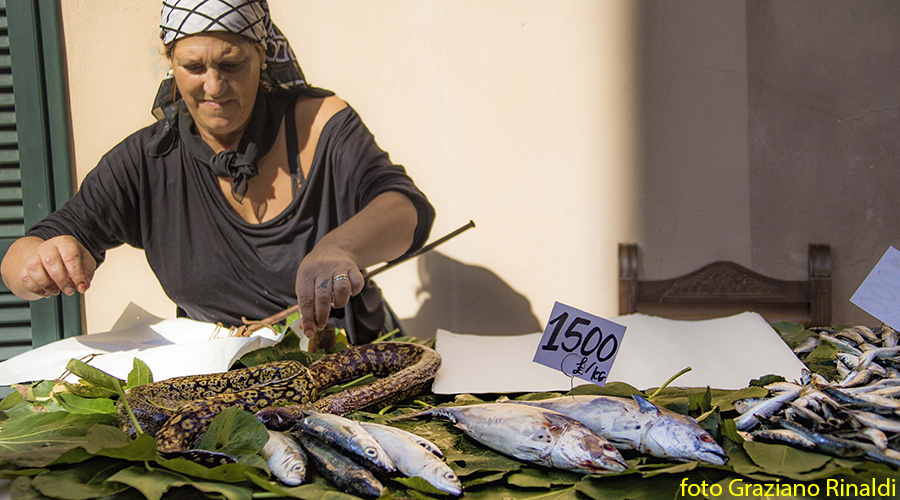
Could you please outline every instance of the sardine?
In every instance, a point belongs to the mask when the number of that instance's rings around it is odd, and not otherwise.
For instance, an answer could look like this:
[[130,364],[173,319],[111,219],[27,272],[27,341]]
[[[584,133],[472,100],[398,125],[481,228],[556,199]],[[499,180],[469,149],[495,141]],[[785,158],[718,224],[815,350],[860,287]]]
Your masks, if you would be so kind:
[[872,370],[866,369],[859,370],[855,369],[842,378],[842,379],[837,385],[840,387],[854,387],[864,385],[874,379],[874,374]]
[[302,432],[298,432],[294,435],[306,451],[308,456],[316,471],[337,487],[345,491],[350,491],[359,496],[372,499],[377,498],[384,492],[384,485],[368,470],[329,446],[324,442]]
[[883,417],[885,416],[863,411],[851,411],[850,413],[857,422],[866,427],[871,427],[879,429],[885,432],[894,433],[900,433],[900,420],[893,418]]
[[845,340],[823,333],[822,332],[819,336],[821,340],[824,340],[829,342],[837,348],[841,352],[849,353],[858,356],[862,355],[862,350],[853,345]]
[[744,439],[757,442],[763,442],[789,444],[811,449],[815,448],[815,442],[796,432],[786,429],[763,429],[748,433],[741,432],[741,435]]
[[848,327],[843,329],[835,334],[834,333],[834,337],[846,339],[857,345],[863,344],[867,342],[866,338],[864,337],[858,329],[852,327]]
[[755,406],[749,411],[741,415],[734,420],[738,430],[746,431],[754,427],[759,423],[759,419],[771,416],[789,402],[795,400],[799,395],[802,389],[797,389],[782,392]]
[[369,463],[374,467],[383,472],[392,472],[396,470],[390,458],[373,437],[363,429],[359,422],[337,415],[322,413],[315,413],[304,418],[295,424],[291,431],[295,435],[299,432],[304,432],[335,446]]
[[767,398],[745,398],[732,401],[732,405],[737,412],[741,414],[745,413],[751,409],[757,404],[764,402]]
[[797,355],[810,352],[817,346],[819,341],[817,337],[812,336],[808,338],[803,342],[794,348],[793,351]]
[[368,430],[372,427],[380,427],[387,428],[393,431],[404,435],[415,442],[420,446],[436,456],[443,457],[443,454],[440,448],[433,442],[423,437],[416,434],[396,427],[370,422],[360,422],[364,429]]
[[888,446],[888,439],[886,435],[882,430],[872,427],[866,427],[852,432],[840,434],[840,437],[847,438],[863,438],[869,440],[878,448],[882,450],[886,449]]
[[281,432],[268,430],[269,438],[259,453],[265,459],[270,470],[275,477],[283,483],[292,486],[300,485],[305,481],[307,470],[307,457],[298,443],[291,437]]
[[801,435],[805,438],[815,443],[817,449],[827,454],[838,457],[845,458],[851,458],[863,456],[866,453],[858,443],[828,435],[818,433],[810,430],[796,423],[786,420],[773,417],[773,421],[784,428],[795,432]]
[[895,346],[900,345],[900,332],[886,325],[882,325],[879,329],[878,333],[881,340],[882,347],[891,347]]
[[459,479],[453,470],[439,458],[407,436],[408,432],[388,426],[365,423],[361,423],[362,427],[371,434],[387,453],[400,473],[408,477],[420,477],[439,490],[455,495],[460,495],[463,490]]
[[703,429],[691,417],[658,407],[638,394],[631,399],[601,396],[577,395],[534,401],[507,401],[511,403],[540,407],[564,414],[586,425],[620,449],[635,450],[658,457],[686,461],[698,460],[718,465],[724,465],[728,459],[726,454],[710,434]]
[[586,474],[624,471],[628,466],[615,447],[598,434],[576,420],[556,412],[537,407],[515,404],[490,403],[451,407],[437,407],[401,417],[410,418],[422,415],[440,416],[450,420],[470,437],[490,448],[519,459],[543,465]]
[[881,347],[868,350],[864,352],[862,356],[860,356],[857,367],[861,369],[869,366],[874,360],[893,357],[900,354],[900,346],[895,346],[893,347]]

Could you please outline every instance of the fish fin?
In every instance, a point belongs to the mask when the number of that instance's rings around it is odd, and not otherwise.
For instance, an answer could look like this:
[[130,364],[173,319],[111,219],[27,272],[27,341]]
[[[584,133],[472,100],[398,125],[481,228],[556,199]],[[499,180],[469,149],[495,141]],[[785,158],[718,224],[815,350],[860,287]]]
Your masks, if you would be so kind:
[[657,415],[662,414],[658,407],[648,400],[641,396],[637,394],[633,394],[632,396],[634,400],[638,403],[641,412],[646,413],[651,413]]

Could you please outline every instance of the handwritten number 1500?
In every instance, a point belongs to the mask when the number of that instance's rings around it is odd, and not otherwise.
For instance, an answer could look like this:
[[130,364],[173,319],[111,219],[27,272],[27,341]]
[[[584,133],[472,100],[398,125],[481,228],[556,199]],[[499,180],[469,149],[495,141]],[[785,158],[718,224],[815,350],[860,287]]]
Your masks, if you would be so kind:
[[[617,350],[617,341],[614,335],[603,336],[602,330],[596,326],[589,330],[586,335],[575,328],[582,326],[591,326],[591,320],[576,316],[568,326],[563,335],[564,339],[561,343],[559,338],[569,318],[569,314],[564,312],[558,316],[550,320],[549,324],[554,325],[553,331],[545,344],[540,347],[544,350],[557,351],[561,346],[564,351],[571,353],[578,349],[583,356],[588,356],[595,353],[598,361],[603,362],[613,357]],[[604,355],[605,350],[609,351]]]

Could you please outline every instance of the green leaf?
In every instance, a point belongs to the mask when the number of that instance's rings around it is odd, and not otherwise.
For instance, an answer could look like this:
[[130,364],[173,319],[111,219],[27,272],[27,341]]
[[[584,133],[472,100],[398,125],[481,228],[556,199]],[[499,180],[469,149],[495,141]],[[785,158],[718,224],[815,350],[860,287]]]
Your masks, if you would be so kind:
[[28,477],[18,477],[10,483],[9,491],[10,490],[11,498],[19,500],[54,500],[42,494],[32,487],[32,478]]
[[547,468],[528,467],[512,473],[507,476],[507,483],[511,485],[526,488],[538,488],[549,489],[558,486],[571,486],[583,479],[583,475],[557,469]]
[[584,384],[576,387],[568,394],[579,395],[594,395],[617,396],[627,398],[631,398],[633,394],[643,395],[642,391],[626,383],[620,382],[610,382],[604,386],[600,386],[593,384]]
[[394,478],[395,482],[402,484],[407,487],[422,492],[431,494],[442,495],[440,496],[446,495],[446,493],[436,488],[424,479],[416,476],[417,477],[398,477]]
[[708,386],[704,392],[702,392],[693,394],[688,397],[689,403],[689,411],[696,411],[699,413],[709,412],[712,408],[711,404],[712,400],[711,390]]
[[784,445],[745,441],[743,445],[744,449],[753,461],[765,471],[778,474],[807,472],[821,467],[832,458],[821,454],[808,452]]
[[135,387],[148,384],[153,382],[153,377],[150,368],[141,360],[134,357],[132,370],[129,372],[125,389],[129,389]]
[[255,473],[257,469],[247,465],[238,463],[226,464],[210,468],[183,458],[166,459],[160,458],[155,461],[163,467],[171,471],[188,475],[198,478],[214,481],[237,483],[246,480],[247,473]]
[[200,439],[197,445],[198,449],[222,453],[233,457],[256,454],[265,444],[268,438],[268,434],[265,427],[254,415],[234,407],[229,407],[217,415],[212,421],[207,430]]
[[190,486],[202,492],[218,494],[229,500],[250,500],[252,496],[252,490],[244,486],[206,481],[199,481],[168,471],[160,469],[149,470],[139,467],[130,467],[119,471],[107,479],[110,483],[120,483],[137,489],[149,500],[160,500],[167,491],[173,487]]
[[121,387],[125,385],[125,381],[112,376],[88,364],[76,359],[71,359],[66,366],[67,370],[92,385],[115,392],[117,392],[117,387]]
[[114,390],[106,389],[87,384],[63,382],[64,385],[69,392],[76,395],[87,398],[106,398],[117,397],[118,393]]
[[96,424],[115,424],[115,417],[103,414],[73,414],[60,411],[49,413],[37,413],[6,421],[0,433],[0,458],[24,466],[33,466],[40,467],[48,465],[68,451],[85,444],[85,436],[87,429]]
[[298,335],[288,331],[280,342],[272,346],[248,352],[241,357],[239,361],[245,366],[250,367],[269,362],[281,360],[298,360],[306,366],[323,357],[324,353],[311,353],[301,350],[300,345],[300,339]]
[[763,387],[772,383],[781,382],[787,380],[782,376],[769,374],[758,379],[754,379],[749,382],[749,387]]
[[64,393],[58,393],[55,397],[62,409],[74,414],[88,414],[97,413],[115,415],[116,411],[116,405],[111,399],[103,398],[86,398],[74,394]]
[[88,442],[84,448],[90,454],[133,461],[150,461],[157,459],[157,447],[156,440],[148,434],[141,434],[132,440],[126,433],[115,427],[100,425],[95,425],[89,429],[86,437]]
[[123,465],[114,461],[103,459],[95,459],[75,467],[68,467],[45,472],[33,478],[31,485],[41,493],[50,497],[65,500],[82,500],[106,497],[127,489],[125,485],[107,482],[106,479],[115,473]]

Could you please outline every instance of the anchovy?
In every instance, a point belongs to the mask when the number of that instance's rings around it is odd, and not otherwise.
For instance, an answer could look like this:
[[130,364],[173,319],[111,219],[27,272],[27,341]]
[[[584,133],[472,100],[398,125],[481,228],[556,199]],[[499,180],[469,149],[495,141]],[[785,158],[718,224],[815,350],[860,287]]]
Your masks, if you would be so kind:
[[373,499],[380,497],[384,490],[384,486],[370,471],[333,449],[325,443],[308,435],[299,432],[295,434],[297,439],[306,451],[311,462],[319,473],[336,486],[345,491],[351,491],[361,497]]
[[755,405],[765,401],[768,398],[745,398],[732,401],[732,405],[736,411],[741,414],[745,413],[754,407]]
[[439,458],[408,437],[406,432],[392,427],[365,423],[361,423],[362,427],[373,436],[387,453],[395,465],[398,471],[408,477],[420,477],[439,490],[455,495],[460,495],[463,490],[459,479],[453,470]]
[[864,352],[862,356],[860,356],[858,367],[861,368],[865,368],[876,359],[889,358],[900,354],[900,346],[895,346],[893,347],[883,347],[871,349]]
[[532,401],[507,401],[511,403],[540,407],[561,413],[581,422],[608,440],[619,449],[635,450],[658,457],[687,461],[698,460],[718,465],[724,465],[728,459],[724,451],[713,438],[691,417],[658,407],[638,394],[631,399],[602,396],[579,395]]
[[842,405],[856,409],[861,409],[872,412],[889,414],[900,410],[900,403],[890,398],[875,396],[868,394],[849,394],[834,387],[826,386],[821,389]]
[[866,343],[868,341],[863,336],[859,330],[851,327],[848,327],[836,333],[834,336],[838,338],[844,338],[851,341],[855,344],[858,345]]
[[795,399],[799,396],[801,389],[795,389],[777,394],[759,405],[754,406],[751,410],[735,419],[734,420],[738,430],[746,431],[754,427],[759,423],[759,419],[770,416],[780,409],[787,403]]
[[846,328],[861,335],[865,340],[865,342],[872,343],[878,343],[881,339],[880,335],[879,335],[870,328],[866,326],[853,326]]
[[300,485],[305,481],[307,470],[307,457],[298,443],[293,439],[281,432],[268,430],[269,438],[259,454],[265,459],[270,470],[275,477],[283,483],[292,486]]
[[870,441],[877,447],[882,450],[886,449],[888,446],[888,439],[886,435],[882,430],[872,427],[868,427],[853,432],[843,433],[839,437],[862,438]]
[[836,354],[838,360],[839,360],[849,368],[853,369],[858,368],[860,360],[860,356],[855,355],[848,353],[840,352]]
[[364,429],[368,430],[372,427],[380,427],[389,429],[392,431],[403,434],[414,442],[434,455],[439,457],[443,457],[443,453],[439,447],[431,441],[414,433],[395,427],[373,422],[360,422]]
[[598,434],[576,420],[556,412],[532,406],[496,403],[451,407],[437,407],[401,417],[408,418],[424,415],[440,416],[448,419],[472,438],[490,448],[519,459],[543,465],[581,473],[621,472],[627,468],[627,464],[613,445]]
[[840,387],[854,387],[863,385],[871,381],[874,377],[872,370],[866,369],[858,370],[854,369],[843,378],[837,385]]
[[304,418],[294,425],[292,432],[295,436],[301,431],[328,443],[338,447],[354,456],[358,457],[381,471],[392,472],[396,470],[393,463],[386,453],[372,436],[364,430],[358,422],[336,415],[321,413],[315,413]]

